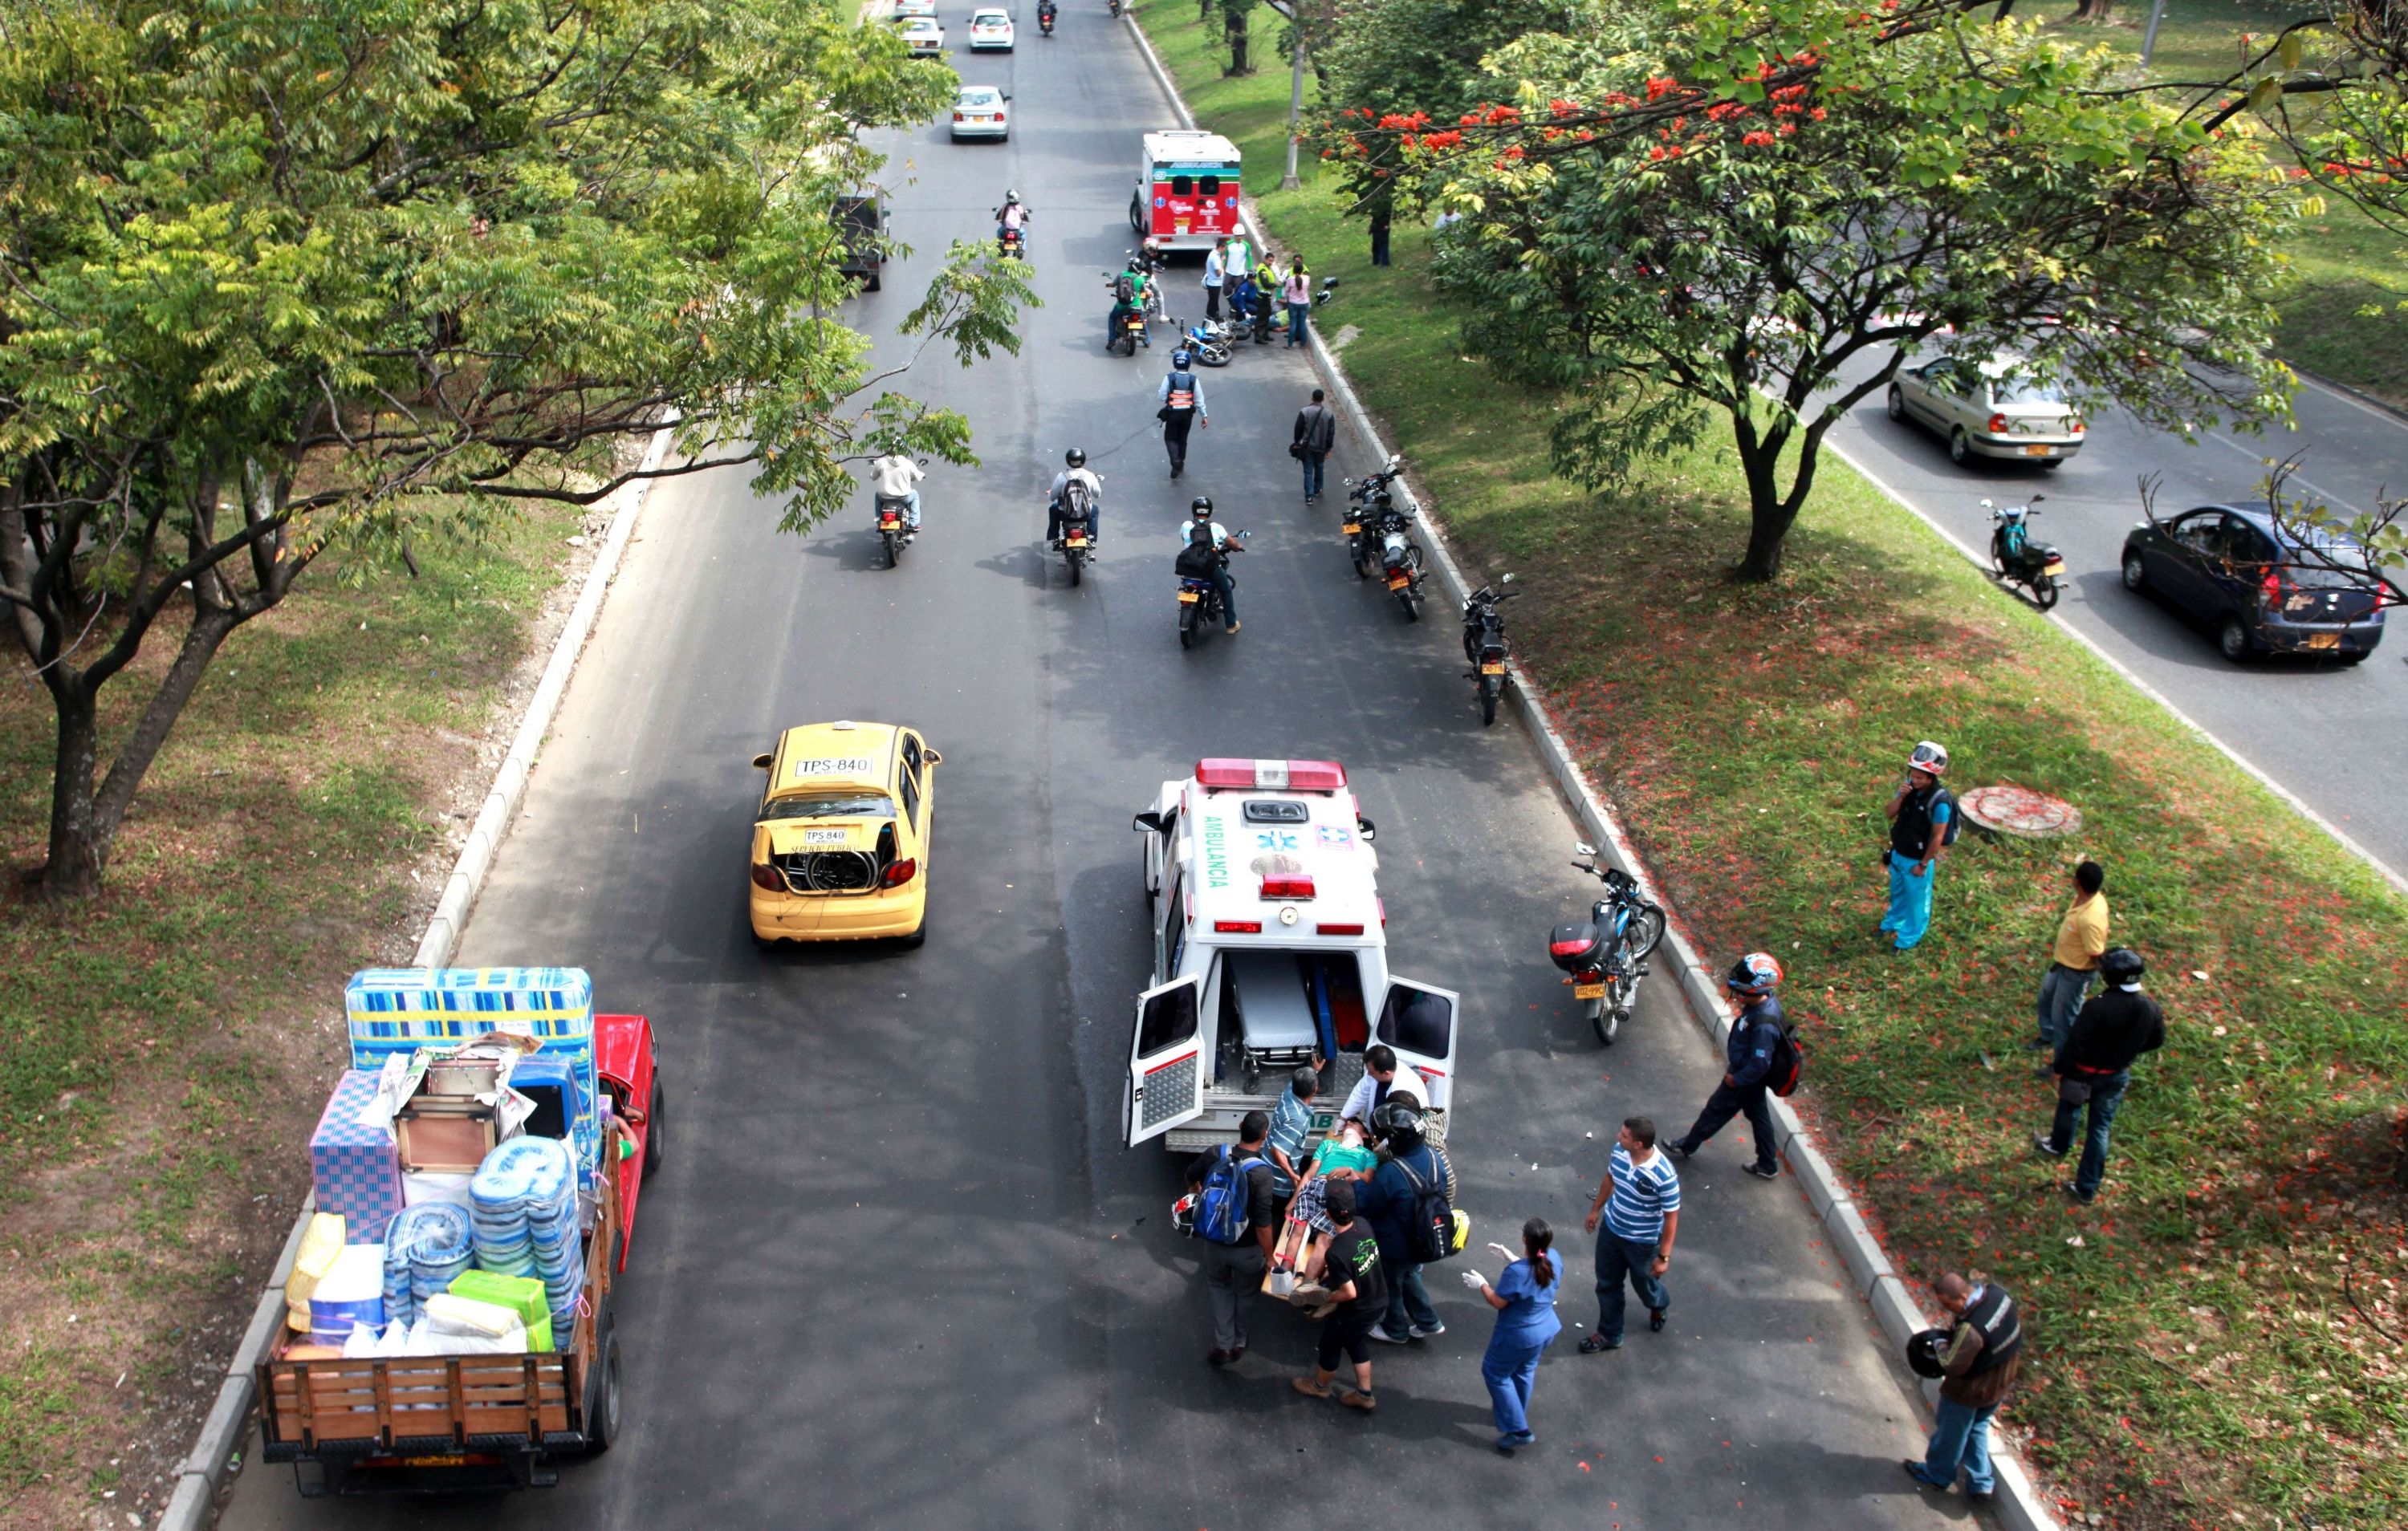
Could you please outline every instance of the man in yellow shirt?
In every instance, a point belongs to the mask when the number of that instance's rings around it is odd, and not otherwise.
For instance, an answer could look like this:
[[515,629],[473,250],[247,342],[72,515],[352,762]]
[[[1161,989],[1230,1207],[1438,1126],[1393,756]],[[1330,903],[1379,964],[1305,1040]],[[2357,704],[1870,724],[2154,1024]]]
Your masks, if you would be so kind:
[[2051,965],[2042,981],[2036,1006],[2039,1036],[2027,1045],[2033,1050],[2054,1052],[2062,1042],[2092,982],[2108,942],[2109,907],[2103,894],[2103,869],[2094,861],[2083,860],[2073,870],[2076,897],[2062,918],[2054,941]]

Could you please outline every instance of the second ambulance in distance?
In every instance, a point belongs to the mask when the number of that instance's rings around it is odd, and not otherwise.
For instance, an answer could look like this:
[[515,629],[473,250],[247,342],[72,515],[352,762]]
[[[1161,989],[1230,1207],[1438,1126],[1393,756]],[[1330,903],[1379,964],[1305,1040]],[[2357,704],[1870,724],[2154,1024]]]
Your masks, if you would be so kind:
[[1271,1109],[1294,1068],[1317,1054],[1328,1061],[1314,1127],[1325,1131],[1362,1070],[1365,1047],[1383,1042],[1429,1083],[1428,1137],[1443,1143],[1455,1064],[1458,994],[1388,973],[1371,823],[1362,819],[1341,766],[1327,761],[1204,758],[1187,779],[1164,782],[1151,809],[1137,816],[1154,938],[1152,983],[1138,999],[1122,1115],[1126,1146],[1159,1138],[1177,1152],[1233,1141],[1246,1111]]

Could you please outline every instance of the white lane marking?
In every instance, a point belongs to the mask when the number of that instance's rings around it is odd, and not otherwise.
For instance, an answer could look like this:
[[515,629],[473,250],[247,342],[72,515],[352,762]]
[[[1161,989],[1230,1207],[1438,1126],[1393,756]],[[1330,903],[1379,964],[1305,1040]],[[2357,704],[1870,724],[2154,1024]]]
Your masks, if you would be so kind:
[[[2354,515],[2367,514],[2349,501],[2327,492],[2303,476],[2294,473],[2288,481],[2304,489],[2329,507],[2345,510]],[[2211,438],[2263,465],[2267,460],[2267,454],[2244,445],[2218,431],[2211,430],[2205,434]]]

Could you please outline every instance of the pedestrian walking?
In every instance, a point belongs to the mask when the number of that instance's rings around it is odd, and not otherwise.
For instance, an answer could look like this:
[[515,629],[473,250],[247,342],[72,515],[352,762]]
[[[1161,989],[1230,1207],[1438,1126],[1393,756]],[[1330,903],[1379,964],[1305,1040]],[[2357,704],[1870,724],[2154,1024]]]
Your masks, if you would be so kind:
[[1390,266],[1390,244],[1392,211],[1387,202],[1383,200],[1372,209],[1369,219],[1370,264],[1375,266]]
[[1202,275],[1202,285],[1205,296],[1207,320],[1218,322],[1220,315],[1220,308],[1226,272],[1226,249],[1229,242],[1226,236],[1215,239],[1214,246],[1207,255]]
[[1943,1355],[1938,1417],[1923,1461],[1904,1460],[1903,1468],[1920,1486],[1943,1492],[1953,1488],[1961,1469],[1970,1499],[1990,1500],[1996,1485],[1987,1439],[1993,1417],[2017,1378],[2022,1334],[2019,1310],[2011,1295],[2000,1285],[1950,1271],[1934,1281],[1934,1294],[1952,1322]]
[[1561,1284],[1562,1256],[1552,1249],[1553,1232],[1546,1221],[1534,1217],[1522,1229],[1523,1255],[1518,1259],[1500,1243],[1487,1246],[1510,1262],[1493,1287],[1476,1269],[1463,1272],[1465,1286],[1476,1290],[1498,1313],[1493,1331],[1481,1370],[1491,1395],[1498,1438],[1495,1450],[1507,1456],[1536,1440],[1528,1422],[1528,1408],[1541,1356],[1561,1331],[1561,1322],[1555,1309]]
[[1742,957],[1727,976],[1725,988],[1741,1009],[1727,1037],[1727,1071],[1687,1133],[1668,1147],[1682,1159],[1689,1158],[1736,1115],[1744,1113],[1755,1135],[1756,1157],[1745,1170],[1760,1179],[1774,1180],[1779,1172],[1768,1096],[1768,1075],[1785,1034],[1786,1020],[1774,994],[1783,977],[1779,963],[1768,953],[1753,952]]
[[1413,1243],[1413,1226],[1424,1192],[1435,1192],[1450,1209],[1456,1199],[1453,1167],[1440,1148],[1427,1141],[1421,1105],[1407,1096],[1395,1096],[1373,1111],[1374,1128],[1387,1155],[1357,1195],[1358,1208],[1370,1224],[1380,1248],[1388,1293],[1383,1317],[1369,1330],[1369,1338],[1381,1343],[1398,1344],[1442,1336],[1446,1328],[1430,1301]]
[[1325,1309],[1313,1376],[1293,1378],[1295,1390],[1315,1397],[1332,1397],[1337,1366],[1341,1355],[1351,1361],[1356,1388],[1335,1390],[1340,1403],[1367,1411],[1376,1409],[1368,1330],[1386,1307],[1387,1294],[1376,1237],[1357,1214],[1355,1186],[1350,1180],[1330,1180],[1325,1194],[1324,1210],[1333,1224],[1321,1276],[1331,1307]]
[[[2084,860],[2072,871],[2076,897],[2062,917],[2053,945],[2051,965],[2042,979],[2036,1003],[2038,1036],[2027,1045],[2034,1050],[2054,1052],[2064,1039],[2072,1020],[2082,1005],[2106,948],[2110,923],[2109,905],[2103,894],[2103,869],[2094,861]],[[2043,1076],[2052,1071],[2043,1066]]]
[[2103,1180],[2112,1124],[2129,1082],[2129,1067],[2143,1054],[2161,1048],[2166,1037],[2162,1008],[2143,991],[2143,958],[2130,948],[2115,948],[2102,954],[2100,966],[2107,988],[2083,1006],[2049,1066],[2058,1081],[2057,1101],[2050,1132],[2033,1140],[2036,1152],[2061,1159],[2071,1149],[2076,1114],[2087,1111],[2084,1146],[2073,1180],[2063,1188],[2075,1201],[2094,1202]]
[[[1187,1186],[1197,1196],[1197,1241],[1211,1301],[1214,1336],[1207,1363],[1218,1367],[1240,1359],[1249,1345],[1243,1312],[1260,1287],[1275,1245],[1283,1203],[1276,1192],[1275,1168],[1264,1151],[1269,1118],[1257,1109],[1241,1118],[1238,1147],[1218,1146],[1197,1156],[1186,1168]],[[1227,1226],[1215,1226],[1209,1198],[1217,1195],[1228,1197]]]
[[1311,278],[1305,262],[1299,257],[1294,263],[1280,288],[1281,299],[1285,306],[1289,321],[1288,348],[1306,345],[1311,302]]
[[1659,1332],[1666,1326],[1670,1299],[1662,1281],[1677,1234],[1681,1196],[1678,1177],[1667,1156],[1656,1149],[1657,1133],[1653,1119],[1634,1115],[1623,1123],[1605,1175],[1584,1222],[1584,1229],[1596,1235],[1595,1267],[1599,1316],[1597,1332],[1583,1339],[1578,1349],[1584,1355],[1619,1349],[1624,1344],[1625,1281],[1634,1290],[1648,1311],[1650,1331]]
[[1894,935],[1897,951],[1910,951],[1923,939],[1929,926],[1937,860],[1955,835],[1955,803],[1940,781],[1948,766],[1948,753],[1939,743],[1920,741],[1912,751],[1905,779],[1885,810],[1892,824],[1886,861],[1889,884],[1888,908],[1880,928]]
[[1325,390],[1314,388],[1309,404],[1300,410],[1295,421],[1291,451],[1302,464],[1305,504],[1315,504],[1323,492],[1325,462],[1333,449],[1338,418],[1326,403]]
[[1182,477],[1191,428],[1199,422],[1209,430],[1209,410],[1200,379],[1193,373],[1191,353],[1183,348],[1173,351],[1172,367],[1158,389],[1158,418],[1162,423],[1171,479]]
[[1294,1070],[1288,1089],[1282,1092],[1268,1119],[1268,1152],[1278,1172],[1278,1196],[1283,1205],[1304,1177],[1304,1166],[1308,1158],[1306,1144],[1312,1134],[1313,1116],[1312,1102],[1318,1094],[1320,1059],[1316,1058],[1312,1065],[1300,1065]]

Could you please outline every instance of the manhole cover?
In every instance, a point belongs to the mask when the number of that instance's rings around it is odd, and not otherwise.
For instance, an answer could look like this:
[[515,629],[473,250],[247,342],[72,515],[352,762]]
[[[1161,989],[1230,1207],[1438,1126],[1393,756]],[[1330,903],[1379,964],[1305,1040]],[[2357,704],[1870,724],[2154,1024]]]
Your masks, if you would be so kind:
[[2063,800],[2018,786],[2002,784],[1971,788],[1956,799],[1970,821],[1977,827],[2019,837],[2056,837],[2078,833],[2084,824],[2080,811]]

